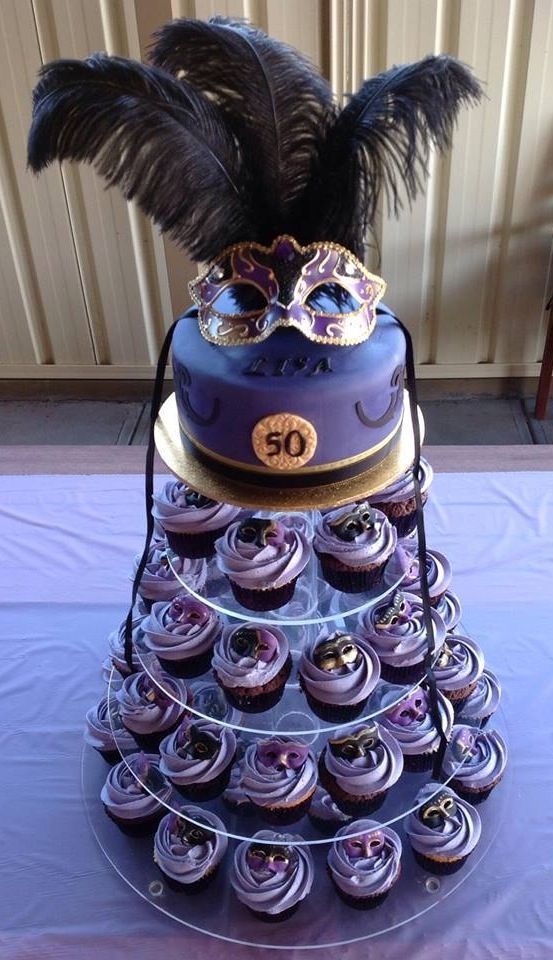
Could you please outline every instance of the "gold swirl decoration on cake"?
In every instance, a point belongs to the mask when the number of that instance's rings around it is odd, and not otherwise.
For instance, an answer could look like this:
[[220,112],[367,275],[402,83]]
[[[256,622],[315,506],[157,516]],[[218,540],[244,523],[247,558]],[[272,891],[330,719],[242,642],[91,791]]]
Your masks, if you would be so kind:
[[251,434],[252,446],[256,456],[260,461],[274,470],[287,471],[299,469],[311,460],[317,448],[317,433],[315,427],[307,420],[296,414],[285,412],[281,412],[264,417],[257,422]]

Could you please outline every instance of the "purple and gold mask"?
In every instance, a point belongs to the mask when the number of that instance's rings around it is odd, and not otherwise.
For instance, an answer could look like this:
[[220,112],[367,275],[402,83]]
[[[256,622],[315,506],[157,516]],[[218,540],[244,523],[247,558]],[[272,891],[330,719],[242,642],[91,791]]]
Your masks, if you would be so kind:
[[360,654],[359,649],[351,635],[336,633],[316,646],[313,652],[313,658],[316,666],[320,669],[329,672],[346,667],[353,667],[358,661]]
[[365,833],[359,836],[345,838],[342,842],[345,851],[350,860],[367,859],[380,855],[384,852],[385,846],[385,837],[381,830],[374,830],[369,833]]
[[420,808],[419,817],[424,824],[432,829],[442,829],[448,820],[453,820],[457,816],[458,810],[457,804],[455,798],[449,794],[445,792],[428,801]]
[[382,279],[370,273],[350,251],[335,243],[321,242],[302,247],[290,236],[280,236],[268,248],[256,243],[238,244],[225,249],[189,287],[191,297],[199,309],[199,324],[202,335],[210,342],[225,346],[244,345],[263,341],[279,327],[296,327],[311,341],[337,345],[350,345],[362,342],[370,336],[376,320],[376,307],[387,286]]
[[253,517],[241,522],[237,531],[237,539],[245,543],[252,543],[259,547],[264,547],[268,545],[275,546],[281,546],[284,542],[286,529],[282,523],[262,518]]
[[274,740],[258,741],[256,750],[257,755],[262,765],[280,771],[285,769],[300,770],[306,761],[309,750],[307,745],[301,742],[289,741]]
[[199,601],[191,597],[179,597],[174,598],[171,604],[168,613],[170,618],[178,623],[202,626],[209,620],[209,609]]
[[209,842],[213,837],[213,833],[206,824],[206,828],[188,820],[184,817],[171,813],[168,824],[170,834],[177,837],[185,846],[192,847],[203,845]]
[[267,630],[257,627],[240,627],[233,632],[230,639],[230,646],[240,657],[251,657],[262,662],[270,662],[278,654],[278,642],[276,636]]
[[399,726],[406,727],[419,723],[426,718],[429,707],[427,694],[422,688],[417,687],[409,696],[391,709],[386,711],[386,715],[391,721]]
[[253,873],[261,873],[268,872],[274,874],[282,874],[286,872],[294,859],[294,853],[292,849],[286,846],[274,845],[263,846],[258,843],[252,843],[248,849],[246,855],[247,863]]

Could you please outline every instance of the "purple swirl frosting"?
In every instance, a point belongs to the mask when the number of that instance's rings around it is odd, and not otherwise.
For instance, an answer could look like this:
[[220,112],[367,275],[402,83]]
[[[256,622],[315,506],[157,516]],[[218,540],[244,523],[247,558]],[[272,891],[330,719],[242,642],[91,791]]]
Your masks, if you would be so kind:
[[[414,850],[431,858],[453,860],[464,858],[474,850],[480,838],[481,832],[481,821],[478,812],[472,805],[461,799],[448,787],[435,782],[429,782],[419,790],[415,798],[415,803],[418,809],[409,814],[404,823],[404,828]],[[440,797],[450,798],[454,801],[453,810],[445,817],[437,818],[435,827],[421,820],[421,808],[429,801],[439,801]]]
[[247,747],[241,763],[241,778],[239,786],[252,803],[264,807],[290,807],[300,803],[312,795],[317,784],[317,765],[314,755],[303,741],[275,736],[270,738],[252,743]]
[[[264,686],[277,676],[289,658],[289,645],[285,634],[275,626],[268,627],[254,622],[250,622],[237,626],[224,628],[222,635],[214,646],[212,666],[220,682],[228,688],[255,688]],[[260,640],[267,649],[267,658],[244,653],[235,647],[236,635],[241,631],[257,631]]]
[[[205,585],[207,574],[207,564],[205,559],[195,559],[181,558],[173,554],[171,560],[174,569],[169,565],[165,543],[156,540],[150,547],[147,563],[140,583],[139,594],[147,600],[163,602],[168,602],[183,590],[183,583],[196,592],[200,592]],[[134,563],[133,577],[138,567],[140,557],[136,556]]]
[[454,777],[461,787],[476,791],[485,790],[496,783],[503,775],[507,762],[507,746],[500,734],[493,730],[483,731],[464,725],[454,725],[452,732],[452,736],[444,757],[443,772],[446,777]]
[[[449,560],[440,552],[433,550],[428,550],[426,565],[430,599],[435,599],[445,592],[449,586],[452,576],[452,569]],[[405,585],[410,593],[420,595],[421,591],[421,585],[419,573],[419,561],[414,558],[411,568],[405,579]],[[415,541],[415,553],[418,548]]]
[[434,666],[434,672],[438,689],[445,692],[458,690],[476,682],[482,674],[484,667],[484,656],[478,644],[472,639],[454,634],[449,634],[438,659]]
[[438,602],[435,608],[438,613],[441,617],[448,632],[454,629],[460,621],[462,614],[461,604],[458,596],[451,591],[447,590]]
[[210,811],[191,804],[182,807],[180,814],[170,813],[163,817],[155,834],[153,859],[162,871],[172,879],[184,885],[193,884],[201,880],[215,869],[226,853],[228,842],[225,832],[225,826],[219,817]]
[[145,620],[142,626],[145,635],[145,644],[148,649],[163,659],[170,660],[181,660],[199,656],[212,648],[222,629],[222,621],[216,612],[195,598],[182,593],[168,603],[154,603],[150,614]]
[[220,529],[228,525],[240,515],[241,508],[199,496],[195,501],[193,489],[178,480],[169,480],[154,494],[152,514],[164,529],[177,533],[196,535]]
[[[393,597],[375,605],[364,611],[358,618],[358,631],[372,646],[381,660],[392,667],[403,667],[417,664],[423,660],[428,650],[428,643],[422,599],[410,593],[400,594],[397,590]],[[430,612],[433,625],[435,651],[438,652],[443,645],[446,632],[443,620],[433,608]],[[392,617],[388,616],[389,612],[396,607],[398,612]]]
[[121,718],[127,729],[136,734],[145,734],[157,733],[167,729],[177,722],[184,712],[187,699],[187,690],[183,682],[159,671],[159,676],[154,680],[147,672],[143,671],[127,677],[116,694]]
[[85,742],[99,751],[110,752],[119,750],[123,752],[136,752],[138,747],[133,736],[122,724],[117,701],[113,696],[110,698],[106,695],[93,707],[86,714],[86,724],[84,736]]
[[[382,490],[370,496],[371,502],[375,504],[394,503],[405,502],[414,498],[415,494],[413,476],[413,470],[410,468],[395,481]],[[421,471],[420,476],[422,494],[427,492],[433,480],[433,469],[429,463],[425,458],[421,457],[420,462]]]
[[287,526],[280,521],[273,521],[276,534],[263,545],[241,539],[241,522],[233,522],[222,537],[215,542],[216,558],[218,568],[240,587],[253,590],[276,589],[287,584],[299,576],[309,561],[310,553],[310,546],[307,538],[303,532]]
[[[383,513],[372,509],[373,523],[365,529],[352,541],[341,540],[335,531],[335,524],[352,512],[352,505],[327,512],[316,527],[313,545],[318,554],[328,554],[349,568],[364,568],[377,563],[383,564],[394,552],[397,541],[397,533]],[[369,512],[370,508],[368,502],[357,505],[360,510],[364,508]]]
[[[371,699],[371,708],[382,712],[378,720],[393,736],[399,745],[403,754],[414,756],[436,750],[440,742],[440,735],[434,723],[431,712],[429,696],[424,688],[419,686],[413,689],[392,684],[381,681]],[[448,740],[450,736],[454,720],[452,704],[438,691],[438,705],[443,732]]]
[[[372,796],[389,789],[400,777],[403,771],[403,755],[396,739],[388,730],[376,723],[372,722],[348,726],[334,732],[324,752],[324,765],[341,789],[351,796]],[[352,759],[333,753],[330,744],[364,735],[364,731],[370,732],[375,743],[371,748],[364,751],[364,755],[356,756]]]
[[177,730],[160,742],[160,769],[165,776],[178,786],[210,783],[226,771],[227,767],[233,762],[236,751],[236,737],[230,728],[221,726],[215,722],[187,716]]
[[326,790],[319,786],[316,789],[312,799],[309,811],[310,815],[321,821],[332,825],[345,824],[350,823],[352,817],[340,810]]
[[395,831],[372,819],[359,819],[340,829],[329,851],[327,861],[332,878],[337,887],[345,893],[356,898],[377,896],[388,891],[400,875],[402,847],[401,840]]
[[[314,880],[314,865],[311,853],[300,835],[276,833],[270,830],[261,830],[254,834],[250,840],[240,843],[236,849],[230,882],[239,900],[255,912],[277,915],[293,907],[309,894]],[[262,850],[263,857],[254,856]]]
[[501,697],[501,686],[496,674],[485,668],[475,687],[461,706],[459,719],[476,722],[491,716],[498,708]]
[[[380,677],[380,662],[375,652],[366,640],[354,634],[348,634],[338,631],[331,633],[324,631],[304,647],[298,668],[305,690],[317,700],[331,705],[348,705],[358,703],[366,699],[375,687]],[[355,659],[348,659],[337,650],[338,656],[332,660],[328,659],[329,669],[322,668],[317,662],[320,658],[321,643],[331,652],[332,642],[336,640],[343,645],[345,640],[349,647],[354,646],[356,653]]]
[[168,802],[172,792],[172,786],[159,771],[159,759],[157,755],[138,752],[127,757],[111,769],[100,794],[101,800],[111,814],[121,820],[138,820],[145,819],[159,812],[163,804]]

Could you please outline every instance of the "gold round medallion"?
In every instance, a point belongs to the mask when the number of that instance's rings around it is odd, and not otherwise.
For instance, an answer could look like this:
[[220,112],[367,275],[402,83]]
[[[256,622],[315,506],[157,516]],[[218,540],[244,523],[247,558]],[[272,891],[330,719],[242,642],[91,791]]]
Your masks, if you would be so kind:
[[300,468],[311,460],[317,447],[317,434],[313,425],[305,419],[293,413],[279,413],[267,416],[258,421],[252,432],[252,445],[257,458],[263,463],[274,470],[290,471]]

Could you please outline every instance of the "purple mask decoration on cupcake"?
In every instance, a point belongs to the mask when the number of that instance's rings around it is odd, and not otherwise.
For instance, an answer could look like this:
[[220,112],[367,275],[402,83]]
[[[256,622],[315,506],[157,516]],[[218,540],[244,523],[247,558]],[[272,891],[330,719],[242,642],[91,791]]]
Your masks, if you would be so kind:
[[345,542],[354,542],[360,536],[374,526],[376,521],[374,510],[366,504],[362,504],[350,512],[345,513],[330,523],[330,526],[334,534],[341,540]]
[[384,851],[385,845],[385,838],[383,833],[379,830],[375,830],[356,837],[345,838],[342,842],[345,851],[350,860],[367,859],[378,856]]
[[242,522],[239,527],[237,533],[237,539],[245,543],[253,543],[259,547],[264,547],[268,545],[278,546],[283,545],[286,529],[280,522],[259,518],[251,518]]
[[406,727],[424,720],[428,712],[428,698],[426,692],[418,686],[411,694],[395,706],[386,712],[386,716],[395,724]]
[[253,873],[261,873],[268,872],[276,875],[285,873],[293,860],[294,854],[293,850],[289,847],[277,845],[261,845],[253,842],[247,850],[246,859],[247,863]]
[[442,793],[425,803],[419,810],[419,818],[424,824],[432,829],[442,829],[446,822],[455,818],[458,811],[457,803],[454,797],[446,793]]
[[385,281],[369,272],[351,252],[335,243],[321,242],[302,247],[291,236],[278,237],[269,248],[256,243],[241,243],[223,250],[201,275],[189,284],[191,296],[199,308],[199,327],[204,338],[220,345],[240,345],[263,341],[279,327],[296,327],[309,339],[320,343],[349,345],[362,342],[370,336],[376,321],[376,307],[385,290]]
[[180,727],[176,737],[176,745],[179,752],[186,754],[194,759],[201,760],[207,760],[213,758],[218,752],[220,748],[220,743],[218,739],[214,734],[207,730],[202,729],[201,724],[193,723],[185,724]]
[[302,768],[307,759],[309,749],[307,745],[300,742],[289,741],[283,742],[275,740],[258,741],[256,749],[257,755],[260,761],[264,766],[278,770],[290,769],[296,771]]
[[370,751],[376,748],[380,742],[379,732],[377,723],[364,726],[355,732],[340,738],[333,738],[328,741],[330,750],[333,755],[339,758],[352,762],[357,759],[362,758],[368,755]]
[[393,596],[391,603],[381,609],[376,619],[375,624],[376,629],[380,631],[388,630],[399,622],[405,622],[409,617],[410,607],[401,591],[396,591]]
[[315,665],[326,672],[331,672],[344,666],[353,665],[358,661],[359,655],[359,650],[351,635],[345,634],[337,634],[318,644],[313,651],[313,657]]
[[466,756],[474,755],[475,752],[476,736],[473,730],[469,727],[462,727],[455,735],[451,742],[451,751],[455,759],[460,762],[464,760]]
[[191,597],[176,597],[172,602],[168,612],[171,619],[176,622],[186,624],[203,626],[209,619],[209,609],[199,601]]
[[209,842],[213,835],[212,831],[173,813],[170,816],[168,824],[170,834],[178,837],[180,841],[190,847],[203,845]]
[[268,663],[276,656],[278,649],[278,642],[276,637],[270,631],[259,628],[251,628],[245,627],[236,629],[231,636],[230,643],[231,648],[241,657],[251,657],[259,661]]

